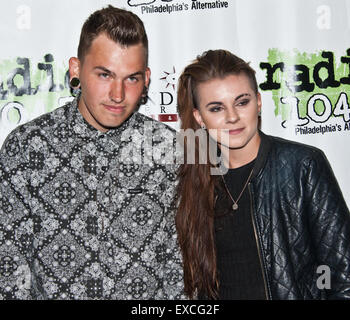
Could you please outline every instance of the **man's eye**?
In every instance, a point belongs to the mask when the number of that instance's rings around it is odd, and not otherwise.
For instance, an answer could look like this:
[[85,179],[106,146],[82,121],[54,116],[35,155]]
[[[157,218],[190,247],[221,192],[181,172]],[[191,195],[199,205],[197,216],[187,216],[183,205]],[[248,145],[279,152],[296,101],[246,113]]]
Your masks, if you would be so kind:
[[104,78],[109,78],[110,75],[107,73],[101,73],[100,72],[99,77]]
[[139,81],[138,77],[134,76],[132,76],[128,78],[130,82],[135,82]]

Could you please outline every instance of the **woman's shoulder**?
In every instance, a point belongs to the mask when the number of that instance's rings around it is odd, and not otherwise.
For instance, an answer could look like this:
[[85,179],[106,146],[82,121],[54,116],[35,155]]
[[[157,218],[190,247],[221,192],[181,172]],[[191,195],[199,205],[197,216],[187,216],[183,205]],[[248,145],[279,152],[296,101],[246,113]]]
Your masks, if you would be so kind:
[[281,162],[294,162],[297,164],[301,165],[306,163],[308,166],[312,162],[322,163],[327,162],[326,156],[322,150],[317,147],[303,143],[283,138],[270,135],[264,135],[264,139],[268,141],[267,143],[270,147],[269,148],[269,155],[274,157],[275,160]]
[[306,155],[323,154],[323,151],[317,147],[307,144],[296,141],[291,140],[280,137],[269,135],[265,135],[266,139],[270,140],[271,147],[281,152],[294,153]]

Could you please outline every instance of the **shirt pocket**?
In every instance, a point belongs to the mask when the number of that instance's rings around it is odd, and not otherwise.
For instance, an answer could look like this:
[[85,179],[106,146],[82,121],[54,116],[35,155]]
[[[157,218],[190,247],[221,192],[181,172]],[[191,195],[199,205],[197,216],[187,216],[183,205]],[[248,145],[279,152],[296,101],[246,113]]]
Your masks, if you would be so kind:
[[156,196],[149,191],[145,186],[140,185],[136,187],[122,187],[117,189],[117,194],[114,205],[116,209],[111,215],[110,223],[111,229],[111,233],[113,238],[119,237],[119,240],[128,247],[138,248],[143,245],[147,245],[147,239],[152,238],[152,235],[158,232],[161,227],[161,222],[163,218],[163,210],[160,204],[156,200]]

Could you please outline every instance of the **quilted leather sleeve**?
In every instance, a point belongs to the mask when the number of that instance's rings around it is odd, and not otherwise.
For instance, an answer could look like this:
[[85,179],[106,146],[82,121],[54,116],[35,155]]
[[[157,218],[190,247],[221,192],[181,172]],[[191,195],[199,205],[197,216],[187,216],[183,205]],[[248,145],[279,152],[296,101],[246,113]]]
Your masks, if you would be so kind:
[[[350,214],[333,172],[323,152],[316,148],[302,144],[275,137],[262,135],[262,141],[263,147],[259,151],[261,160],[258,173],[252,181],[251,188],[253,203],[253,210],[256,221],[257,232],[261,253],[263,270],[266,276],[267,289],[270,299],[287,300],[350,299]],[[326,266],[330,272],[330,286],[320,286],[319,280],[323,273],[319,273],[319,266]]]
[[310,224],[311,239],[316,250],[316,256],[320,265],[324,265],[329,267],[331,272],[330,289],[326,291],[327,295],[327,299],[350,299],[350,215],[340,189],[330,166],[325,156],[322,152],[317,150],[309,163],[308,168],[307,180],[305,189],[306,199],[309,199],[308,208],[308,213]]

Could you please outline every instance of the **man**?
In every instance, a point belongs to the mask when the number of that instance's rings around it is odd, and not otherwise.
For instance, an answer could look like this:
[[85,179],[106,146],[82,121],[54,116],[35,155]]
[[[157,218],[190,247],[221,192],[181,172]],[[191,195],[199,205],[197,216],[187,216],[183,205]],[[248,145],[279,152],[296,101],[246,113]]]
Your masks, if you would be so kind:
[[[85,23],[82,29],[77,58],[71,58],[69,62],[71,86],[81,91],[72,103],[40,117],[14,130],[7,138],[0,153],[0,299],[175,299],[183,297],[182,270],[175,232],[172,202],[176,168],[163,157],[170,152],[175,135],[173,130],[136,112],[138,106],[147,96],[147,89],[150,79],[150,71],[147,66],[148,54],[148,42],[142,21],[133,13],[110,6],[92,14]],[[156,162],[151,155],[158,155]]]

